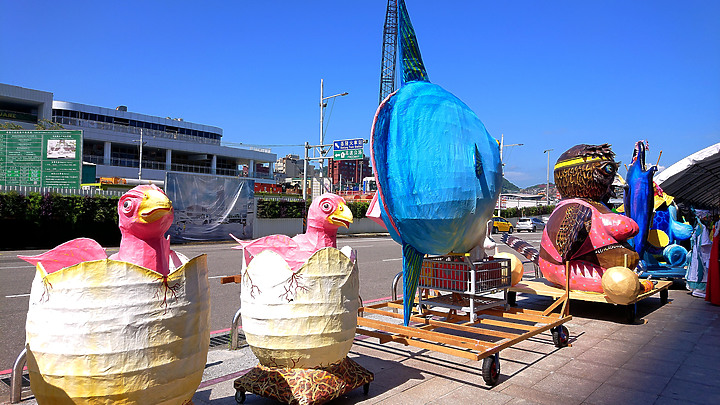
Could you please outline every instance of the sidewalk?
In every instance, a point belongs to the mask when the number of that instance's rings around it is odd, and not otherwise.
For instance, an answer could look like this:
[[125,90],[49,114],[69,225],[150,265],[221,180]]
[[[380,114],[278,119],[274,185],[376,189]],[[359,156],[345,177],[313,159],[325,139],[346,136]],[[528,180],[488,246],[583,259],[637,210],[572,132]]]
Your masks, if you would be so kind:
[[[486,386],[481,376],[482,363],[392,343],[379,344],[376,339],[358,336],[350,352],[351,358],[376,375],[367,397],[361,387],[332,402],[336,404],[466,404],[491,403],[495,405],[510,404],[703,404],[720,403],[720,387],[715,378],[720,372],[720,309],[676,287],[669,292],[669,303],[661,307],[658,295],[638,302],[638,322],[631,325],[624,323],[625,315],[621,308],[606,304],[572,301],[570,308],[573,319],[566,324],[571,336],[571,347],[559,349],[554,346],[550,333],[544,333],[500,352],[501,374],[499,383],[493,388]],[[193,399],[194,404],[235,405],[233,381],[258,362],[248,348],[230,352],[225,344],[210,349],[203,380]],[[542,310],[550,304],[550,298],[518,294],[517,306]],[[273,404],[277,403],[248,393],[245,404]],[[7,392],[1,391],[0,403],[6,403],[9,397]],[[37,403],[30,397],[21,404]]]

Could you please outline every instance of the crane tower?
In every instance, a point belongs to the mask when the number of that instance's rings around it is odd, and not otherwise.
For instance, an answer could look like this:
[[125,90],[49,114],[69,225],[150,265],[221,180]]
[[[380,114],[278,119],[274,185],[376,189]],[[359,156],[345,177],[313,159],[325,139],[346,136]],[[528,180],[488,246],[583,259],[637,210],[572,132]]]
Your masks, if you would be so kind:
[[397,0],[388,0],[387,5],[386,16],[383,33],[382,58],[379,101],[380,103],[390,94],[395,90],[395,74],[398,26]]

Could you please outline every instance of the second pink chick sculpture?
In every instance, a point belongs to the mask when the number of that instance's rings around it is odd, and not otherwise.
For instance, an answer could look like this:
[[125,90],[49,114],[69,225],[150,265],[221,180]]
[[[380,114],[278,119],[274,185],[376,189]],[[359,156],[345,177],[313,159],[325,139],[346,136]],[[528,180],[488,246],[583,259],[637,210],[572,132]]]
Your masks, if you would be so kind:
[[318,250],[325,247],[336,247],[336,239],[337,231],[340,226],[348,227],[353,221],[353,216],[342,197],[329,193],[325,193],[316,198],[312,203],[308,212],[307,229],[305,233],[297,235],[291,238],[285,235],[272,235],[250,241],[243,241],[233,237],[240,245],[234,249],[244,249],[245,261],[248,265],[254,256],[265,250],[271,250],[281,255],[286,261],[294,273]]

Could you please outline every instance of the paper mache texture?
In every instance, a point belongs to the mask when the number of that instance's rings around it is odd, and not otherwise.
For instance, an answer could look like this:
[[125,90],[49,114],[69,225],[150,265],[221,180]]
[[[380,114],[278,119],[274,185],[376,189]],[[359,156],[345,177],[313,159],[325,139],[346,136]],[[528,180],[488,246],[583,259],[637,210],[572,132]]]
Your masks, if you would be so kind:
[[352,346],[357,322],[357,311],[359,307],[359,280],[357,264],[353,254],[347,254],[335,248],[328,247],[317,250],[297,272],[292,271],[286,261],[276,252],[267,250],[256,255],[243,274],[241,301],[243,328],[248,344],[262,365],[269,367],[312,368],[326,366],[344,359]]
[[207,258],[202,255],[191,260],[164,278],[158,273],[130,263],[111,260],[88,261],[47,274],[39,264],[32,286],[26,328],[27,359],[32,390],[39,404],[89,404],[112,403],[135,404],[183,404],[189,402],[201,381],[209,346],[209,315],[210,309]]

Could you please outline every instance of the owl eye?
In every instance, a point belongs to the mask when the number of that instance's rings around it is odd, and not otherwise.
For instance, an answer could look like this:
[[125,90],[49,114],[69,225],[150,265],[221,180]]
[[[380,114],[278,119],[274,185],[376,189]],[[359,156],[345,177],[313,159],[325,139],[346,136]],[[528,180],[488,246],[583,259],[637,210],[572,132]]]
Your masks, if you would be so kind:
[[605,164],[602,169],[605,173],[609,174],[613,174],[615,171],[615,166],[611,164]]

